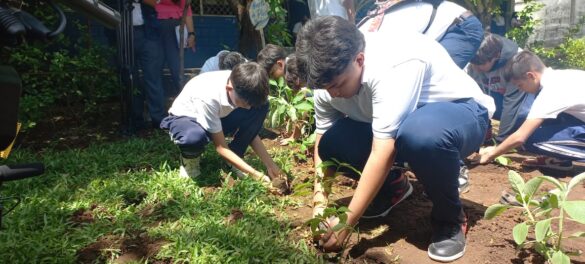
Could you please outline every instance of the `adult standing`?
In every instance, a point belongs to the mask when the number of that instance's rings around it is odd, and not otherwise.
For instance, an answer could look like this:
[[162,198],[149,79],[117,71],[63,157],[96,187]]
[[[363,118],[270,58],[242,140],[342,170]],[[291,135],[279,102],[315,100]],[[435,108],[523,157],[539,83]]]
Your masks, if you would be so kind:
[[[172,81],[173,83],[170,90],[167,92],[167,96],[172,97],[176,96],[181,91],[183,84],[179,82],[181,81],[180,75],[184,73],[179,73],[179,47],[178,38],[176,32],[176,27],[180,25],[186,0],[156,0],[157,2],[155,7],[160,24],[160,35],[162,54],[163,54],[161,67],[166,63],[171,73]],[[186,21],[186,25],[188,34],[187,43],[187,47],[195,51],[195,38],[194,25],[192,17],[192,12],[190,7],[188,7]]]
[[139,76],[138,69],[142,69],[143,81],[143,85],[138,85],[138,91],[132,96],[132,120],[134,130],[138,130],[148,127],[143,116],[145,99],[146,100],[148,112],[152,123],[152,127],[158,128],[161,121],[166,115],[164,100],[164,90],[162,84],[160,71],[162,54],[159,48],[160,42],[160,25],[157,18],[157,14],[154,8],[156,0],[145,0],[141,3],[133,3],[132,18],[133,16],[133,29],[135,62],[135,66],[134,76]]

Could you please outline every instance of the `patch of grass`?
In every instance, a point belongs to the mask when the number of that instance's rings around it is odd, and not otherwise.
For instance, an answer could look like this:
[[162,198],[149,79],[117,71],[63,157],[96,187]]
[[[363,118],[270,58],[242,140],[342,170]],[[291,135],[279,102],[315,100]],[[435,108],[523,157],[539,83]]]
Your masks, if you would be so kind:
[[[202,177],[194,181],[178,177],[179,152],[166,135],[161,134],[145,139],[130,139],[126,141],[91,146],[87,148],[62,151],[47,150],[37,153],[22,149],[15,150],[5,164],[24,163],[37,160],[45,163],[46,173],[40,177],[5,183],[0,190],[2,196],[20,195],[24,201],[3,219],[3,228],[0,232],[0,263],[73,263],[81,261],[80,253],[110,238],[118,244],[134,243],[142,237],[147,241],[165,241],[158,253],[143,261],[163,260],[169,262],[220,263],[247,263],[251,262],[268,263],[315,263],[322,262],[314,250],[303,241],[291,241],[287,239],[290,231],[289,223],[276,217],[273,210],[285,203],[287,199],[269,195],[262,185],[250,179],[238,181],[232,186],[222,180],[225,176],[223,161],[213,150],[206,151],[202,158]],[[124,254],[123,248],[99,247],[96,262],[109,262]],[[234,210],[242,215],[230,221],[226,220]]]

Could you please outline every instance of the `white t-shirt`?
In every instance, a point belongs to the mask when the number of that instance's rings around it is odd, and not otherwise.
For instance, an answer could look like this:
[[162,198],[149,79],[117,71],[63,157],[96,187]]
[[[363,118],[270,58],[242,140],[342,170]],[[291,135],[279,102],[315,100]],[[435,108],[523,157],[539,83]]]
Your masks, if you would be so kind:
[[133,3],[132,17],[133,21],[133,26],[140,26],[144,24],[144,22],[141,9],[141,5],[138,3]]
[[491,118],[495,110],[493,99],[483,93],[474,80],[470,77],[453,62],[443,47],[435,41],[418,33],[404,33],[398,42],[393,35],[376,32],[365,34],[366,43],[364,70],[362,77],[362,86],[357,94],[350,98],[332,98],[326,90],[320,89],[315,90],[314,99],[315,105],[317,133],[322,134],[338,119],[347,116],[355,120],[365,122],[371,122],[375,138],[394,138],[401,123],[412,111],[428,103],[452,101],[465,98],[472,98],[487,109]]
[[222,131],[221,118],[226,117],[237,107],[229,103],[226,87],[231,71],[215,71],[198,75],[189,81],[175,100],[169,111],[170,114],[177,116],[186,116],[194,118],[208,133],[216,133]]
[[348,20],[347,11],[341,2],[343,0],[308,0],[308,4],[310,12],[311,18],[315,18],[321,16],[338,16]]
[[222,50],[215,56],[208,58],[203,65],[200,70],[200,74],[203,73],[212,71],[216,71],[220,70],[219,59],[220,55],[223,53],[228,53],[230,52],[226,50]]
[[584,122],[585,122],[585,90],[582,86],[585,82],[585,71],[577,70],[555,70],[551,68],[547,68],[543,73],[541,79],[541,88],[540,92],[534,101],[526,119],[554,119],[561,113],[569,114]]
[[[422,33],[429,23],[433,9],[432,3],[416,2],[398,7],[385,14],[381,26],[377,31],[395,34],[399,34],[403,31],[409,32],[417,32]],[[438,41],[442,38],[444,34],[454,21],[459,16],[466,11],[466,9],[454,3],[448,1],[444,1],[439,5],[434,19],[431,25],[425,35],[426,35]],[[374,19],[372,17],[358,29],[363,32],[367,32]]]

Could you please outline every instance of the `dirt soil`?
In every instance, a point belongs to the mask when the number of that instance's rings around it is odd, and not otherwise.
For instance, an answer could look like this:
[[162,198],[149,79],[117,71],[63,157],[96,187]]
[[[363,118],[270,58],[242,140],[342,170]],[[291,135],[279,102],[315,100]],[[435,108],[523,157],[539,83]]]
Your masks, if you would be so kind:
[[[487,207],[498,202],[502,191],[508,188],[507,174],[510,169],[516,169],[526,180],[544,173],[537,170],[525,170],[518,164],[527,156],[520,154],[511,155],[513,163],[508,167],[493,164],[470,168],[470,191],[461,196],[469,221],[466,254],[455,263],[544,263],[543,259],[534,250],[516,249],[512,236],[512,229],[515,224],[522,222],[520,211],[509,211],[494,220],[483,220],[483,214]],[[389,213],[386,217],[376,220],[363,220],[358,224],[360,240],[356,236],[352,237],[344,261],[352,263],[435,263],[428,258],[426,250],[431,236],[430,218],[431,202],[422,196],[423,188],[411,174],[410,180],[414,187],[413,194]],[[77,120],[64,113],[39,123],[37,127],[21,134],[18,142],[26,147],[41,150],[48,147],[60,149],[83,148],[90,142],[123,140],[128,137],[119,132],[120,119],[117,104],[104,108],[103,114],[93,119]],[[138,260],[154,256],[164,242],[152,239],[141,232],[124,237],[106,235],[78,252],[78,262],[85,263],[94,262],[99,259],[115,259],[120,263]],[[307,227],[302,224],[311,218],[311,197],[307,196],[302,197],[294,196],[302,201],[301,205],[288,208],[279,214],[291,221],[291,241],[303,240],[312,245],[310,234]],[[332,200],[341,205],[348,205],[357,182],[341,176],[334,186]],[[303,163],[297,163],[291,172],[295,177],[293,185],[310,181],[315,172],[311,161]],[[80,210],[72,214],[70,221],[73,225],[82,225],[93,221],[92,208]],[[576,163],[575,170],[557,176],[560,180],[568,182],[572,176],[585,171],[585,163]],[[565,241],[568,249],[577,250],[585,250],[585,239]],[[572,191],[571,199],[585,200],[585,184],[581,184]],[[281,138],[267,138],[263,140],[269,148],[291,148],[278,143]],[[120,249],[118,258],[106,255],[102,249],[115,248]],[[568,235],[577,230],[578,224],[570,223],[566,226]],[[152,129],[140,132],[138,136],[147,137],[154,133]],[[572,258],[573,263],[585,263],[585,256]],[[232,217],[225,221],[238,221],[236,208]],[[163,260],[159,263],[173,262],[171,260]]]
[[[466,252],[464,257],[452,263],[545,263],[544,259],[534,251],[529,249],[516,249],[512,234],[512,229],[514,225],[523,221],[520,211],[509,211],[492,220],[483,220],[484,211],[491,205],[499,202],[502,191],[509,187],[507,176],[509,169],[518,170],[525,180],[544,174],[537,170],[526,170],[521,167],[520,162],[529,155],[514,154],[510,156],[513,161],[508,167],[492,164],[470,168],[470,191],[461,196],[469,223]],[[346,257],[345,261],[351,263],[436,263],[427,257],[427,248],[430,242],[431,231],[430,214],[432,203],[422,195],[423,189],[413,174],[407,173],[414,188],[413,194],[389,213],[386,217],[379,219],[362,219],[357,226],[359,230],[359,242],[356,235],[351,239],[349,248],[345,252]],[[311,243],[310,233],[302,224],[311,218],[311,198],[303,198],[304,206],[289,209],[281,213],[292,220],[295,230],[292,235],[295,240],[301,238]],[[349,178],[341,177],[333,187],[333,201],[340,205],[347,205],[351,199],[355,186]],[[573,176],[585,171],[585,164],[576,162],[574,171],[554,176],[567,183]],[[585,239],[565,240],[566,248],[572,250],[585,250]],[[581,184],[572,191],[570,199],[585,200],[585,184]],[[571,222],[565,226],[566,234],[572,234],[584,226]],[[297,172],[301,175],[310,175],[314,170],[307,164]],[[572,258],[573,263],[585,263],[585,256]],[[545,174],[551,176],[550,172]]]

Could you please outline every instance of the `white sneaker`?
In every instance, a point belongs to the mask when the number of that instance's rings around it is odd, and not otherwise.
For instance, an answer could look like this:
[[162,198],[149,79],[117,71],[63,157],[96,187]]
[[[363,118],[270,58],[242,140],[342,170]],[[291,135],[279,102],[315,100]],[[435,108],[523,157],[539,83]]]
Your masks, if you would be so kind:
[[180,169],[179,176],[183,178],[194,178],[198,177],[201,173],[200,168],[200,157],[194,158],[187,158],[181,157],[181,164]]

